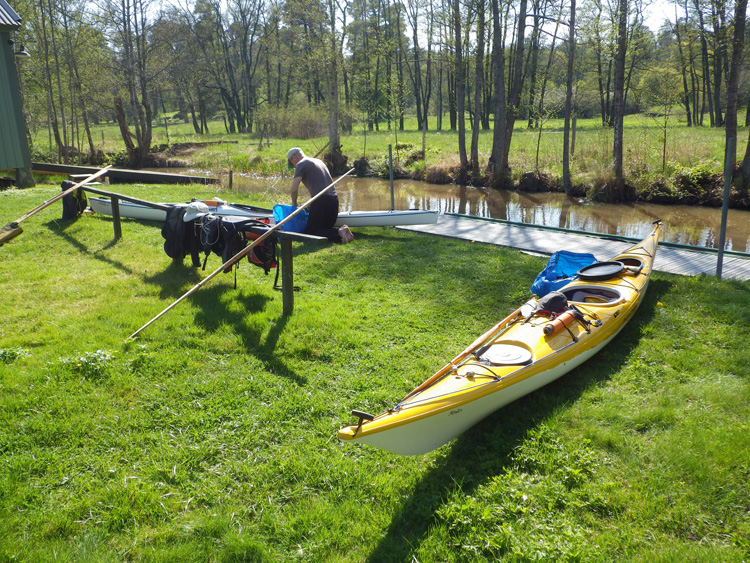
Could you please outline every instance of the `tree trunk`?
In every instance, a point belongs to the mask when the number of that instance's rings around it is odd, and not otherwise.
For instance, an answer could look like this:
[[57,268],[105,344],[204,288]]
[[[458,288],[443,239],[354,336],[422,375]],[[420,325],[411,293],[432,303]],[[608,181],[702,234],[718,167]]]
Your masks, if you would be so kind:
[[484,75],[484,43],[485,25],[484,10],[480,5],[477,16],[477,46],[475,58],[475,80],[474,103],[474,119],[472,132],[471,153],[471,157],[472,173],[475,177],[479,177],[479,152],[478,148],[479,134],[481,126],[481,121],[480,117],[482,104],[482,95],[484,87],[483,81]]
[[714,29],[714,105],[716,122],[715,125],[719,127],[724,125],[724,120],[722,116],[721,103],[721,91],[722,73],[724,69],[724,61],[726,58],[726,32],[725,21],[724,0],[720,0],[712,5],[712,16]]
[[198,121],[195,109],[195,104],[191,101],[189,104],[189,110],[193,127],[196,134],[201,134],[201,130]]
[[410,71],[415,99],[415,106],[417,121],[417,129],[422,130],[424,120],[426,116],[426,111],[423,112],[422,99],[422,81],[420,60],[419,35],[418,31],[419,11],[419,4],[416,2],[410,2],[406,4],[407,10],[407,16],[412,27],[413,57],[413,68],[407,64],[407,67]]
[[523,63],[527,7],[527,0],[521,0],[519,6],[517,30],[517,38],[515,46],[515,58],[512,83],[510,88],[509,105],[506,116],[505,125],[503,150],[500,154],[501,158],[501,170],[509,170],[509,154],[513,131],[518,109],[520,106],[521,95],[523,87]]
[[443,125],[443,114],[444,110],[443,103],[443,60],[441,56],[438,63],[437,81],[436,120],[436,131],[442,131]]
[[704,24],[702,9],[699,4],[699,0],[694,0],[699,22],[699,28],[701,48],[701,53],[703,69],[703,103],[708,102],[708,106],[710,122],[711,128],[716,124],[713,105],[712,85],[710,79],[710,68],[708,50],[708,46]]
[[562,15],[562,3],[557,17],[552,41],[549,50],[549,54],[546,68],[544,72],[539,99],[538,107],[536,112],[537,118],[534,126],[539,127],[539,116],[543,115],[544,107],[544,101],[546,93],[546,89],[549,78],[551,68],[553,63],[556,46],[556,41]]
[[530,44],[530,52],[528,68],[528,74],[530,82],[528,96],[528,117],[527,128],[533,128],[535,121],[535,103],[537,74],[540,34],[540,27],[543,14],[541,13],[542,9],[539,0],[534,0],[534,24]]
[[[728,79],[727,90],[726,133],[727,147],[732,136],[735,140],[736,148],[737,108],[738,86],[746,23],[746,13],[748,0],[737,0],[735,8],[734,28],[734,35],[730,70]],[[749,142],[740,169],[743,187],[747,189],[750,184],[750,144]],[[732,160],[732,170],[734,170],[734,162],[736,151],[729,156]]]
[[565,115],[564,120],[563,155],[563,187],[566,194],[570,195],[572,192],[572,184],[570,170],[570,132],[571,116],[573,109],[573,77],[575,49],[575,32],[576,0],[570,0],[569,40],[568,51],[568,61],[566,83]]
[[329,0],[330,34],[330,52],[328,80],[329,80],[329,94],[328,98],[329,112],[328,137],[329,139],[329,163],[332,169],[333,173],[338,173],[345,165],[345,159],[342,154],[339,139],[338,125],[339,119],[339,96],[338,73],[338,51],[336,37],[336,19],[335,4],[333,0]]
[[454,0],[453,5],[453,16],[455,56],[456,90],[456,100],[458,127],[458,137],[461,175],[465,174],[468,170],[468,160],[466,151],[465,96],[465,79],[462,48],[461,27],[460,0]]
[[127,118],[125,112],[122,98],[118,96],[114,100],[114,104],[116,119],[118,123],[121,134],[128,156],[128,161],[134,161],[136,158],[136,147],[133,141],[135,137],[131,131],[127,122]]
[[602,6],[601,2],[597,2],[596,29],[595,48],[594,48],[597,66],[597,74],[600,104],[602,126],[605,127],[609,125],[608,114],[608,103],[605,98],[605,94],[603,68],[603,48],[601,38],[601,24]]
[[505,128],[506,112],[505,82],[504,77],[505,71],[504,48],[500,22],[500,9],[499,0],[492,0],[493,35],[492,60],[494,87],[494,111],[495,117],[493,135],[493,145],[488,167],[492,175],[492,187],[501,188],[505,181],[506,170],[500,167],[500,155]]
[[679,22],[677,18],[675,18],[676,21],[673,29],[676,37],[678,48],[680,63],[680,67],[683,83],[683,88],[684,94],[683,103],[685,107],[687,120],[687,127],[692,127],[692,117],[690,103],[690,92],[687,79],[687,70],[682,45],[682,38],[679,29]]
[[615,177],[615,195],[618,200],[622,200],[624,196],[623,155],[623,135],[625,67],[627,40],[627,28],[628,0],[618,0],[618,15],[617,48],[615,60],[613,104],[614,132],[613,155],[613,170]]

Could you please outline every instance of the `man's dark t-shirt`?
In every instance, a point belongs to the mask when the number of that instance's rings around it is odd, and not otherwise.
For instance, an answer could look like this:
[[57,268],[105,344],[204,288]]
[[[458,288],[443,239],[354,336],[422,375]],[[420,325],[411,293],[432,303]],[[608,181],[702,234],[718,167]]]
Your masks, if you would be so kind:
[[[300,177],[303,183],[310,193],[310,197],[314,197],[333,182],[332,178],[326,166],[321,160],[309,157],[305,157],[297,163],[295,168],[294,177]],[[335,186],[326,192],[326,196],[336,196]]]
[[[309,208],[309,216],[305,233],[326,237],[333,242],[341,242],[338,231],[334,226],[338,216],[338,196],[333,186],[322,196],[311,204]],[[318,159],[305,157],[296,164],[294,178],[300,177],[310,194],[311,199],[333,183],[330,173],[324,163]]]

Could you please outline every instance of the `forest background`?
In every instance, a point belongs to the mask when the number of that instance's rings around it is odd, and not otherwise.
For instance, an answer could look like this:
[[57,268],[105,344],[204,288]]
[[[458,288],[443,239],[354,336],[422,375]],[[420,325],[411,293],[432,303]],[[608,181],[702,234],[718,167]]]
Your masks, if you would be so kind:
[[[718,187],[725,156],[707,153],[705,161],[686,171],[669,162],[674,143],[694,146],[674,134],[676,127],[696,137],[736,147],[737,109],[750,106],[745,26],[746,0],[688,0],[661,5],[675,14],[654,33],[646,24],[649,4],[641,0],[511,0],[283,0],[184,0],[173,4],[139,0],[68,1],[20,0],[13,5],[25,21],[15,40],[34,54],[17,60],[33,160],[100,164],[113,161],[135,167],[154,165],[153,153],[166,147],[155,144],[156,132],[189,128],[193,139],[268,137],[300,140],[327,137],[327,161],[334,171],[343,169],[349,157],[341,149],[341,134],[376,135],[383,130],[414,139],[415,151],[405,159],[425,178],[503,187],[525,179],[511,169],[511,140],[521,128],[538,131],[532,183],[560,187],[568,193],[595,188],[604,200],[632,199],[638,179],[655,202],[700,181]],[[652,163],[626,162],[635,147],[624,147],[624,128],[642,125],[626,116],[643,115],[661,145]],[[576,176],[571,164],[577,131],[595,131],[595,173]],[[419,163],[440,132],[453,132],[438,143],[447,172],[429,177]],[[557,130],[555,170],[540,168],[539,151],[544,127]],[[735,206],[746,207],[750,182],[750,153],[744,154],[734,192]],[[118,132],[117,144],[105,143],[105,127]],[[357,164],[364,172],[371,167],[360,160]],[[728,165],[735,169],[735,150]],[[610,148],[601,152],[602,138]]]

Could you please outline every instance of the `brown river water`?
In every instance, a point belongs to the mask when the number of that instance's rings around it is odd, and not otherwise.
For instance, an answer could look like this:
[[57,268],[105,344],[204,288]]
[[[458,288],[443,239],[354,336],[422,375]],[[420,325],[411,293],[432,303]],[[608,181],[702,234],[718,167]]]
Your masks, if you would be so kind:
[[[652,221],[663,219],[662,241],[701,247],[718,248],[721,221],[721,208],[715,208],[637,203],[615,204],[592,203],[557,193],[534,193],[432,184],[410,180],[395,180],[393,192],[393,209],[425,209],[569,229],[584,232],[617,235],[639,239],[645,237],[651,230]],[[389,180],[346,177],[336,185],[342,211],[391,210],[391,193]],[[279,203],[289,203],[290,178],[258,178],[234,174],[233,189],[242,192],[263,192]],[[750,211],[729,210],[725,250],[750,252]]]

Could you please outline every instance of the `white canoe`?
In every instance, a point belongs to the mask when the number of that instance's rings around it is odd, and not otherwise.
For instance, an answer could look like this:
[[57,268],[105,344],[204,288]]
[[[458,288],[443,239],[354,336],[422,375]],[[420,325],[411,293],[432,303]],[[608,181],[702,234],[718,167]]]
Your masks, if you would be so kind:
[[[388,226],[424,224],[433,224],[437,222],[439,212],[428,210],[397,210],[393,211],[360,211],[339,213],[336,227],[346,224],[350,227]],[[212,214],[223,216],[258,217],[272,217],[271,210],[236,204],[231,204],[218,200],[205,200]],[[166,211],[122,200],[119,203],[120,217],[162,222],[166,219]],[[89,205],[94,212],[106,215],[112,215],[111,203],[108,198],[88,197]],[[172,203],[166,205],[178,205]]]

